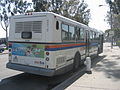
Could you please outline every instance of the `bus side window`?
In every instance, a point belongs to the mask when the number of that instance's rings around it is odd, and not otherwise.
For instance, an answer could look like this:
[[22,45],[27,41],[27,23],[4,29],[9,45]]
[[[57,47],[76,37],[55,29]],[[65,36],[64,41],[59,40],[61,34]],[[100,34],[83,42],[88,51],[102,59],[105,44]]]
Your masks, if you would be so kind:
[[94,40],[96,40],[96,32],[94,32]]
[[68,36],[69,32],[68,29],[68,25],[64,24],[62,24],[62,40],[69,40],[69,34]]
[[76,36],[77,40],[80,40],[80,28],[77,28],[76,33],[77,38]]
[[78,41],[86,39],[85,38],[84,29],[82,28],[77,28],[76,32],[76,36]]
[[94,32],[90,31],[90,38],[92,41],[93,37],[93,33]]
[[56,29],[59,30],[59,23],[60,22],[56,21]]
[[69,26],[69,40],[75,40],[75,27],[71,26]]
[[96,40],[99,40],[99,33],[96,33]]
[[81,28],[80,33],[80,40],[84,40],[84,30],[85,29]]

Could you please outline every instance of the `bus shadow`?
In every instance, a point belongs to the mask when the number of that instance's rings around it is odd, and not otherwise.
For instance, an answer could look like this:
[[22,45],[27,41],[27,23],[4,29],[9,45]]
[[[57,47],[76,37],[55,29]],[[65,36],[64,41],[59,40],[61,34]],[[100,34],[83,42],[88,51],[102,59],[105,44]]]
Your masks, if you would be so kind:
[[0,83],[0,90],[47,90],[47,81],[45,76],[36,75],[25,73],[21,73],[23,74],[19,74],[8,78],[3,79]]
[[[83,65],[80,69],[75,72],[70,71],[70,72],[65,73],[65,74],[52,77],[49,77],[37,75],[25,73],[20,74],[7,78],[6,78],[1,81],[0,82],[0,90],[52,90],[50,89],[55,90],[63,90],[69,86],[82,76],[85,74],[85,66]],[[93,61],[92,66],[93,67],[106,56],[99,56],[99,57],[92,60]]]
[[[53,90],[63,90],[72,84],[86,73],[85,70],[85,66],[81,66],[83,67],[81,68],[77,71],[75,73],[74,72],[72,76],[61,83],[52,89]],[[98,56],[98,57],[93,59],[92,62],[92,68],[96,66],[96,64],[102,60],[103,60],[103,58],[107,57],[104,55],[102,56]]]

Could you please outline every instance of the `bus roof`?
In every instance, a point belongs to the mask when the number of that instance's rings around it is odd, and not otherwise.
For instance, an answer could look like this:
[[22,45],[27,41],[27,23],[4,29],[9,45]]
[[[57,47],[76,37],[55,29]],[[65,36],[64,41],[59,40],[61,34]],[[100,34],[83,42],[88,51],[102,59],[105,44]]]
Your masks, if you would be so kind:
[[51,12],[28,12],[30,13],[20,14],[22,15],[11,16],[14,18],[19,18],[31,16],[42,16],[40,15],[45,16],[48,14],[51,14],[57,16],[55,17],[61,18],[66,21],[67,20],[73,23],[74,23],[79,26],[84,28],[84,29],[89,31],[89,30],[97,32],[101,34],[104,32],[101,31],[96,29],[90,28],[90,27],[86,25],[73,20],[68,18],[55,13]]

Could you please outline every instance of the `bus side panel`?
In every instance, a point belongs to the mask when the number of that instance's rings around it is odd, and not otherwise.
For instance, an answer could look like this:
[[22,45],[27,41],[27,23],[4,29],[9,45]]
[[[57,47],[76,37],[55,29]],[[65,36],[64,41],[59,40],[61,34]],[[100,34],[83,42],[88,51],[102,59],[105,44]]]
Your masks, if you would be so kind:
[[[9,31],[9,38],[8,38],[8,41],[13,40],[15,36],[14,30],[15,31],[15,23],[13,17],[10,17],[10,28],[9,29],[10,31]],[[14,33],[14,34],[13,34]]]
[[[48,15],[47,18],[48,18],[47,21],[47,25],[48,29],[47,27],[45,38],[46,38],[46,42],[55,43],[61,43],[61,21],[58,19],[60,18],[58,18],[53,15]],[[57,30],[56,28],[56,24],[57,20],[59,23],[59,29]]]

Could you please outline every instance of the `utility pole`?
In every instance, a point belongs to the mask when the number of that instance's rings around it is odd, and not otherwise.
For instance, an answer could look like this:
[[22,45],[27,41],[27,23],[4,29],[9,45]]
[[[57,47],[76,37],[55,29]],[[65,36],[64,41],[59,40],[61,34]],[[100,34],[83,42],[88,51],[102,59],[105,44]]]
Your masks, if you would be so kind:
[[[111,5],[112,1],[110,0],[109,0],[110,6],[109,5],[110,11],[110,30],[111,28],[110,32],[113,32],[113,34],[111,36],[111,50],[113,47],[113,37],[114,35],[113,28],[112,25],[113,27],[112,16],[112,3]],[[105,5],[99,5],[99,7],[103,6],[107,6]]]
[[[113,24],[112,19],[112,9],[111,11],[112,7],[112,4],[110,4],[110,27],[112,32],[113,29],[112,24],[113,26],[112,22]],[[113,34],[111,37],[111,50],[113,47]],[[112,3],[110,0],[109,3]]]

